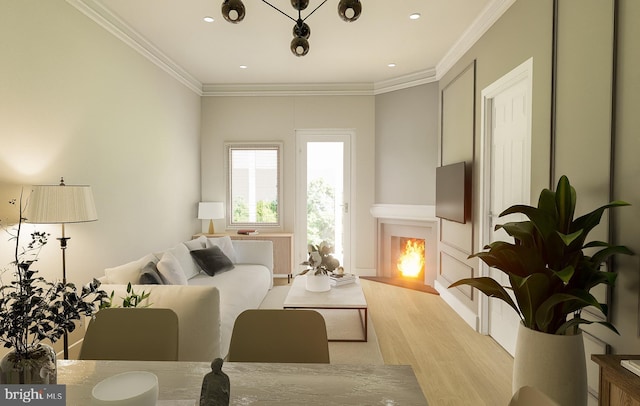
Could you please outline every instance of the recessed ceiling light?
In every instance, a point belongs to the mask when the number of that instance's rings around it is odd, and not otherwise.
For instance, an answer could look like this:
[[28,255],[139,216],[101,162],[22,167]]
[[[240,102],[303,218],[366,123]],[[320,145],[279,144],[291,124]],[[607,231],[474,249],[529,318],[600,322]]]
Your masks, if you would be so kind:
[[395,63],[389,63],[388,66],[389,68],[393,68],[397,66],[396,65]]
[[249,67],[246,65],[240,65],[239,68],[242,69],[246,69]]
[[413,13],[408,17],[412,20],[416,20],[420,18],[421,16],[421,14],[419,13]]
[[209,23],[214,22],[214,18],[209,16],[205,16],[203,19],[204,21]]

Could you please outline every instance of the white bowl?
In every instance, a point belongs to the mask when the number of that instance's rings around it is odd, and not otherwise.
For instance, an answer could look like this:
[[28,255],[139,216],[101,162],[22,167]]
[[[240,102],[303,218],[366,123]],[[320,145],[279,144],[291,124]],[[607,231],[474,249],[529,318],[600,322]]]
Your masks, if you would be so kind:
[[156,375],[149,372],[135,371],[118,374],[107,378],[95,385],[92,391],[92,406],[155,406],[158,398],[158,380]]

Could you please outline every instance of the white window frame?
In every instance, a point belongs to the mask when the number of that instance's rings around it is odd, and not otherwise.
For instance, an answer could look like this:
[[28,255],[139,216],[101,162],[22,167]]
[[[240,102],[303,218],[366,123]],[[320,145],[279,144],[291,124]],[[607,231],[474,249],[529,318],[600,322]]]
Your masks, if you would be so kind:
[[[283,221],[282,215],[283,211],[283,192],[282,183],[283,153],[283,142],[224,142],[224,149],[225,153],[224,162],[225,166],[227,190],[226,196],[226,225],[228,229],[244,229],[249,228],[253,229],[264,228],[281,228]],[[236,149],[277,150],[277,222],[273,223],[245,222],[233,222],[232,189],[231,156],[231,150]]]

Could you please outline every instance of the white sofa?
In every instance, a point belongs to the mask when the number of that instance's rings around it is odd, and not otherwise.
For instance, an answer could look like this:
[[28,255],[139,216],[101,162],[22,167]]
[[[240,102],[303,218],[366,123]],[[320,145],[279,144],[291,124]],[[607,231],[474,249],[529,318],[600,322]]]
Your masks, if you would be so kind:
[[[101,279],[101,288],[109,294],[114,291],[114,305],[122,305],[122,298],[126,296],[127,282],[131,282],[135,293],[149,292],[150,296],[146,302],[152,307],[170,308],[177,313],[179,321],[179,361],[211,361],[218,357],[225,358],[228,352],[231,333],[236,318],[242,311],[258,307],[273,284],[273,246],[271,241],[245,240],[232,240],[228,237],[207,239],[203,236],[197,239],[185,242],[164,251],[147,255],[137,260],[117,267],[105,269],[105,274]],[[209,248],[215,245],[219,247],[233,263],[234,269],[218,272],[211,276],[204,272],[191,255],[191,251]],[[140,278],[149,263],[153,263],[164,283],[170,282],[174,284],[139,284]]]

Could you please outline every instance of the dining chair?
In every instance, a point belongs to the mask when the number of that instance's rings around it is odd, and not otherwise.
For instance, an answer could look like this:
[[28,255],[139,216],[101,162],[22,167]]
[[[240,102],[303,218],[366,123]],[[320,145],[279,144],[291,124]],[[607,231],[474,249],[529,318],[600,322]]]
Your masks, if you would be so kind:
[[80,360],[127,360],[150,361],[178,361],[178,318],[174,310],[163,308],[109,308],[100,310],[96,313],[95,318],[89,321],[79,356]]
[[233,328],[227,361],[248,362],[310,363],[329,363],[329,353],[326,324],[321,314],[313,310],[253,309],[242,312],[237,318]]

